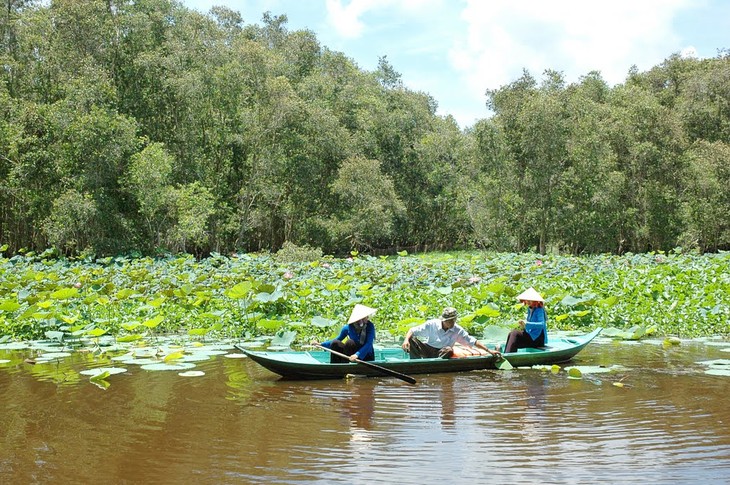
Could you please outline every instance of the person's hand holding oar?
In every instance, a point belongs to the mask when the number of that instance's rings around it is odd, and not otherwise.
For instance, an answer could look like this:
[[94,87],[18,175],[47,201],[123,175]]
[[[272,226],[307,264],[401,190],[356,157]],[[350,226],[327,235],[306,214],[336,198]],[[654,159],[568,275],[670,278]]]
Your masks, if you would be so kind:
[[366,366],[377,370],[385,374],[395,377],[411,384],[416,384],[416,379],[412,377],[384,367],[356,358],[354,354],[349,356],[333,350],[318,344],[314,344],[314,346],[338,356],[349,360],[352,362]]

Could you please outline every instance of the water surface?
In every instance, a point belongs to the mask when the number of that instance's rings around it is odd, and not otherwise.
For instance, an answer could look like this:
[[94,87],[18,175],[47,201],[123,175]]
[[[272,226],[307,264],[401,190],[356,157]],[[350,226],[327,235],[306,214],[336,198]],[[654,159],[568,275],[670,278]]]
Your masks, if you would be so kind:
[[722,346],[691,342],[667,349],[656,343],[620,344],[605,341],[591,344],[572,363],[579,365],[625,365],[625,372],[586,375],[580,380],[567,379],[566,373],[522,369],[419,376],[415,387],[392,378],[355,378],[331,381],[284,381],[247,359],[214,358],[195,367],[207,374],[202,377],[181,377],[174,371],[152,372],[128,365],[128,373],[109,377],[110,387],[104,391],[76,372],[89,366],[88,356],[74,355],[57,364],[30,365],[18,359],[18,352],[0,351],[0,359],[14,359],[0,366],[0,483],[401,483],[440,483],[605,482],[609,483],[724,482],[730,475],[730,410],[727,405],[730,378],[708,375],[697,361],[730,357]]

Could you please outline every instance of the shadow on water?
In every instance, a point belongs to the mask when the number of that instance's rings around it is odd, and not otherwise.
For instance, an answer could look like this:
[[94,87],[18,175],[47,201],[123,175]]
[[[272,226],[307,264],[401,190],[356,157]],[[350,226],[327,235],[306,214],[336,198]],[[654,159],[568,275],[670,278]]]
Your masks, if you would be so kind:
[[180,377],[177,372],[151,372],[129,365],[127,373],[109,377],[110,386],[103,391],[79,373],[89,362],[82,354],[38,367],[25,362],[22,352],[1,352],[0,390],[0,483],[105,482],[285,483],[359,481],[385,483],[486,482],[647,482],[721,481],[730,475],[730,411],[725,404],[730,382],[724,377],[707,375],[697,361],[728,357],[721,347],[689,342],[668,350],[655,343],[621,344],[601,342],[589,346],[573,364],[588,366],[622,364],[624,368],[608,374],[585,374],[581,380],[568,379],[566,373],[523,369],[420,376],[416,387],[390,378],[352,378],[330,381],[283,381],[247,359],[214,358],[197,364],[203,377]]

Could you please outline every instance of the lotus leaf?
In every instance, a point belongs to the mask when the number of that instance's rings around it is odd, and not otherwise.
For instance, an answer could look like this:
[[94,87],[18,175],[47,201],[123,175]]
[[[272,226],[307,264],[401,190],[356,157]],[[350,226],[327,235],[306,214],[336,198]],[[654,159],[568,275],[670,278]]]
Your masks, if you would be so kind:
[[75,288],[64,288],[54,292],[50,294],[50,298],[56,300],[66,300],[78,296],[79,291]]
[[118,343],[119,342],[131,342],[140,340],[144,338],[144,336],[140,334],[134,334],[132,335],[122,336],[117,338]]
[[610,366],[574,366],[566,367],[566,371],[570,372],[576,370],[581,374],[592,374],[607,373],[621,371],[626,370],[626,368],[620,365],[612,365]]
[[13,312],[20,308],[20,304],[15,301],[10,300],[6,300],[1,302],[0,303],[0,311],[11,312]]
[[159,363],[142,365],[141,368],[145,370],[154,371],[177,370],[182,370],[194,368],[196,364],[184,362],[179,362],[177,363]]
[[335,324],[336,323],[334,320],[330,320],[320,316],[316,316],[311,319],[311,324],[316,327],[323,328],[329,327]]
[[707,370],[706,369],[705,374],[730,377],[730,368],[711,368]]
[[175,361],[183,358],[184,355],[183,352],[173,352],[164,356],[163,361],[167,363]]
[[[183,355],[178,361],[185,362],[198,362],[203,361],[210,360],[212,354],[206,352],[202,353],[196,352],[189,355]],[[210,351],[213,352],[215,351]]]
[[153,318],[142,322],[142,325],[150,329],[156,328],[165,318],[163,315],[158,315]]
[[71,356],[72,354],[68,352],[49,352],[51,353],[46,353],[39,356],[39,359],[46,360],[55,360],[60,359]]
[[568,376],[571,379],[580,379],[582,378],[582,374],[581,370],[575,367],[573,367],[568,369],[567,368]]
[[280,346],[289,347],[296,337],[297,332],[293,331],[289,331],[285,332],[280,332],[275,335],[271,342],[271,346]]
[[106,377],[117,374],[126,373],[127,369],[126,368],[110,367],[103,367],[99,368],[96,368],[80,371],[79,374],[86,375],[94,377],[99,376],[106,373]]

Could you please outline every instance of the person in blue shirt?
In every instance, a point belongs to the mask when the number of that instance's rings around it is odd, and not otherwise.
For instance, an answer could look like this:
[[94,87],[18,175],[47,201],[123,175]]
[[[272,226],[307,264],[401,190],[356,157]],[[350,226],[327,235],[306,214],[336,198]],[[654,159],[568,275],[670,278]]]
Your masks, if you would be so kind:
[[320,345],[345,355],[349,356],[349,360],[343,358],[331,353],[330,363],[342,363],[353,362],[357,359],[367,361],[374,360],[375,325],[368,318],[378,310],[360,304],[356,304],[346,325],[341,329],[340,333],[337,337],[319,344],[314,342],[315,345]]
[[548,342],[547,329],[547,315],[544,306],[544,298],[532,287],[516,297],[520,302],[527,306],[527,314],[526,319],[518,321],[520,328],[510,332],[504,349],[504,353],[516,352],[520,348],[537,348],[545,346]]

